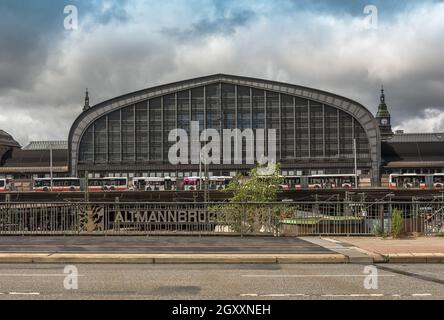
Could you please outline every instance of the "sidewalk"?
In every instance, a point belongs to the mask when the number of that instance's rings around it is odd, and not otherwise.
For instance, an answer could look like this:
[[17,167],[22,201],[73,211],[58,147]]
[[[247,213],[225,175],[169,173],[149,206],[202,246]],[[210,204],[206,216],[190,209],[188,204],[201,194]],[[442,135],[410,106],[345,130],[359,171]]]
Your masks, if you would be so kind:
[[181,236],[155,237],[80,237],[6,237],[0,237],[0,263],[54,263],[61,264],[80,263],[129,264],[254,264],[310,264],[354,263],[361,264],[386,263],[444,263],[444,238],[392,239],[385,239],[374,237],[227,237],[220,236],[202,237]]
[[348,263],[347,257],[324,246],[295,237],[264,237],[254,236],[244,237],[222,236],[157,236],[145,237],[133,236],[129,237],[119,236],[101,237],[83,236],[61,237],[54,236],[44,237],[9,237],[0,237],[0,263],[50,263],[67,264],[72,263],[149,264],[256,264],[331,263]]
[[444,263],[444,238],[436,237],[422,237],[416,238],[398,239],[371,237],[333,237],[328,239],[338,242],[345,246],[353,247],[374,257],[375,262],[404,263]]

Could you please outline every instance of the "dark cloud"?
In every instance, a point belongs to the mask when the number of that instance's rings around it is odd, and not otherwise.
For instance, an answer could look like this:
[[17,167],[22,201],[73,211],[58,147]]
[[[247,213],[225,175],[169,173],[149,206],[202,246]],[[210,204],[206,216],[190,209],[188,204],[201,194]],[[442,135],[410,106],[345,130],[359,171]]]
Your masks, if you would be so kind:
[[173,28],[162,28],[161,33],[167,36],[180,40],[186,40],[200,38],[204,38],[211,35],[224,35],[229,36],[236,32],[237,27],[246,26],[249,22],[253,21],[257,14],[251,10],[244,10],[235,12],[229,11],[230,12],[218,11],[218,17],[202,19],[188,27],[180,28],[177,27]]
[[314,1],[310,0],[287,0],[285,6],[286,10],[307,11],[307,10],[319,13],[326,13],[338,15],[339,14],[347,14],[355,16],[359,16],[362,15],[364,7],[368,5],[375,5],[380,11],[381,17],[388,18],[401,12],[406,10],[410,10],[417,5],[423,5],[426,3],[436,3],[443,2],[443,0],[405,0],[401,1],[397,0],[371,0],[373,1],[365,0],[318,0]]
[[65,16],[63,10],[66,5],[74,5],[78,7],[80,23],[87,16],[92,16],[95,24],[107,24],[113,21],[127,22],[128,16],[125,10],[126,0],[113,3],[105,9],[101,10],[102,1],[70,0],[60,0],[56,1],[50,0],[31,1],[27,0],[1,0],[0,5],[0,38],[2,42],[0,49],[0,93],[10,89],[28,89],[35,85],[35,81],[43,69],[47,67],[47,58],[67,34],[64,25]]
[[[425,10],[412,9],[420,5],[418,1],[372,1],[382,12],[379,31],[364,31],[359,25],[363,7],[369,1],[298,1],[282,0],[277,3],[269,1],[201,0],[161,2],[97,1],[16,1],[2,0],[0,6],[0,128],[12,133],[22,144],[34,139],[66,139],[70,125],[81,111],[85,87],[89,87],[92,104],[129,92],[164,83],[215,73],[228,73],[270,79],[319,88],[349,97],[360,102],[375,113],[379,100],[379,89],[382,82],[387,89],[387,99],[395,126],[406,126],[410,119],[418,119],[418,130],[444,130],[444,120],[431,122],[430,118],[444,111],[444,69],[442,65],[444,25],[442,18],[444,7],[423,4]],[[81,30],[72,33],[63,29],[63,9],[66,4],[78,5]]]

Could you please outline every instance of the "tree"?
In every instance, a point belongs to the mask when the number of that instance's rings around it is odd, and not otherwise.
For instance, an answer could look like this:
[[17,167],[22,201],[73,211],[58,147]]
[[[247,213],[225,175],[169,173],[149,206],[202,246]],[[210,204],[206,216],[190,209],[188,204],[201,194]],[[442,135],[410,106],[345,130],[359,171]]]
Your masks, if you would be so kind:
[[226,190],[233,194],[228,203],[216,206],[211,208],[218,213],[220,220],[231,227],[233,231],[242,233],[255,232],[275,232],[280,218],[288,214],[289,208],[283,205],[270,205],[269,203],[276,202],[283,180],[280,174],[280,164],[266,167],[257,167],[251,170],[249,177],[238,176],[230,182]]

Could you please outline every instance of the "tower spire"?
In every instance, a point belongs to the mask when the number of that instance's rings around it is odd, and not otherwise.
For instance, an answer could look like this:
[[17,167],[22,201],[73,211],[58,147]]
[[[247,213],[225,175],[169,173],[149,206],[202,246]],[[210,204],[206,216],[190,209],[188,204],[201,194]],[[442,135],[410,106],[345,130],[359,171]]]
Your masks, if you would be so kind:
[[381,93],[380,100],[382,104],[385,104],[385,92],[384,87],[385,86],[381,85]]
[[88,88],[86,88],[85,97],[85,99],[83,111],[85,111],[89,109],[90,108],[90,104],[89,95]]
[[378,121],[381,133],[383,139],[392,136],[393,134],[391,127],[391,116],[386,103],[385,90],[383,85],[381,85],[380,103],[379,105],[377,115],[376,113],[376,118]]

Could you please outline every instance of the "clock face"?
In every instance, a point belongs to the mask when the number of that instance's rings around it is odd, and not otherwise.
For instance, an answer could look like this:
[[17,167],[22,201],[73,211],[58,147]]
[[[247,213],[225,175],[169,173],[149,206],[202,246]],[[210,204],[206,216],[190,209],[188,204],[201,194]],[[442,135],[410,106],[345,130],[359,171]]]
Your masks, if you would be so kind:
[[382,125],[387,125],[388,124],[388,120],[386,119],[382,119],[381,122]]

